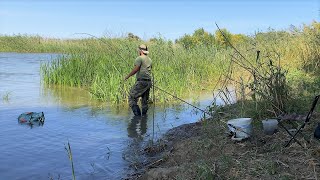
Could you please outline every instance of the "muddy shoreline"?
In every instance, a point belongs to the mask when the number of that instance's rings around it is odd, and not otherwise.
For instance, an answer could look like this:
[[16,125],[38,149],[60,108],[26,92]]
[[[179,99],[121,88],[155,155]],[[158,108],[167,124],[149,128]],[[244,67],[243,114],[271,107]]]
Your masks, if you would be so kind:
[[[159,141],[152,146],[147,146],[140,152],[140,156],[145,156],[144,161],[136,164],[136,171],[124,179],[137,179],[141,180],[150,179],[315,179],[320,178],[320,141],[311,137],[313,131],[316,124],[316,120],[312,121],[305,129],[306,134],[310,134],[310,138],[311,142],[301,141],[306,148],[301,148],[296,142],[286,148],[283,145],[289,137],[280,127],[278,132],[272,135],[265,135],[262,131],[261,124],[255,122],[253,136],[247,140],[239,142],[233,141],[227,133],[225,124],[218,121],[209,119],[204,121],[182,125],[169,130]],[[318,115],[316,119],[320,119]]]

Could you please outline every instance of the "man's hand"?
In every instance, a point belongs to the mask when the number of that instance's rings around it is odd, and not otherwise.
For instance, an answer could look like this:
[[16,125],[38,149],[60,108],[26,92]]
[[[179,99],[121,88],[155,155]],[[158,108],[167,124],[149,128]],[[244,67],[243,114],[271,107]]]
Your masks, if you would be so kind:
[[125,81],[130,77],[135,74],[140,70],[140,66],[134,66],[134,67],[130,73],[124,78],[124,82]]

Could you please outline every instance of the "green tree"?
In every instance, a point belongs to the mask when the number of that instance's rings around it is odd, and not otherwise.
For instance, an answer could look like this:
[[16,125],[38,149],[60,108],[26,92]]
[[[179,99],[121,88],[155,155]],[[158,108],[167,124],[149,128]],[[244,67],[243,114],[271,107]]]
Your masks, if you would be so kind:
[[129,34],[128,32],[127,39],[132,40],[140,41],[141,39],[139,36],[135,35],[134,34],[130,32]]
[[190,49],[188,48],[193,48],[197,46],[204,46],[209,47],[214,45],[215,40],[214,35],[207,32],[202,28],[198,28],[200,29],[195,30],[193,34],[191,35],[186,34],[182,37],[180,39],[176,40],[176,43],[182,44],[185,48]]
[[216,30],[215,35],[216,45],[217,43],[220,47],[224,47],[225,48],[229,46],[228,42],[227,42],[228,40],[231,44],[232,42],[232,34],[228,31],[226,30],[228,29],[221,29],[221,33],[219,30]]
[[193,38],[196,40],[194,40],[197,44],[195,45],[199,45],[210,46],[214,44],[214,35],[211,34],[207,32],[202,28],[195,30],[193,34]]
[[193,37],[190,35],[185,34],[184,36],[177,40],[176,39],[176,43],[181,44],[184,48],[189,49],[194,47],[195,45],[193,43]]
[[248,39],[248,37],[242,34],[235,34],[231,36],[231,43],[237,45],[235,44],[247,43]]

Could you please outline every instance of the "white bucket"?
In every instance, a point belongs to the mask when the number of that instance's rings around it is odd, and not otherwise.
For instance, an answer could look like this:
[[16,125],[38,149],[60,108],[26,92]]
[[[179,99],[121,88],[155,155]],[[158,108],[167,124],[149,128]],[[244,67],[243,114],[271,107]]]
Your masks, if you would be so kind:
[[235,133],[235,137],[240,138],[248,138],[252,133],[252,124],[251,126],[252,119],[250,118],[239,118],[235,119],[232,119],[227,122],[229,130],[234,133]]
[[278,121],[275,119],[267,119],[262,121],[264,133],[268,135],[270,135],[275,134],[273,133],[277,130],[278,126]]

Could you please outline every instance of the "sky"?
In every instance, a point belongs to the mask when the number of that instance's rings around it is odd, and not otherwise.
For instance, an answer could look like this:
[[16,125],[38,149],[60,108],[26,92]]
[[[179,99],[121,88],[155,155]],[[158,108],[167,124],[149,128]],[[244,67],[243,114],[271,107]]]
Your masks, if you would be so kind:
[[174,40],[186,34],[191,34],[195,30],[199,28],[203,28],[207,31],[213,33],[217,30],[215,23],[233,33],[239,33],[251,35],[258,31],[267,31],[268,28],[279,30],[286,30],[292,25],[297,27],[301,27],[305,24],[311,24],[313,20],[319,22],[320,10],[320,0],[210,0],[161,0],[110,0],[108,1],[98,0],[0,0],[0,35],[14,35],[19,34],[38,35],[50,38],[80,38],[83,36],[75,33],[88,33],[98,37],[102,36],[115,37],[124,36],[130,32],[146,40],[150,38],[160,36],[165,38]]

